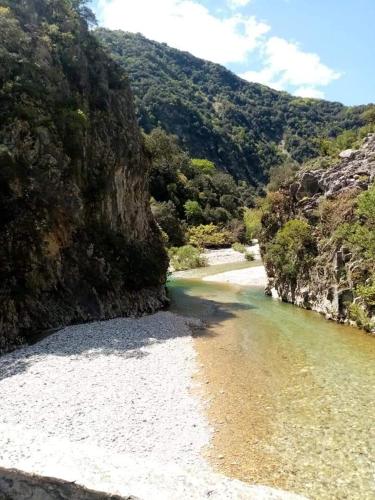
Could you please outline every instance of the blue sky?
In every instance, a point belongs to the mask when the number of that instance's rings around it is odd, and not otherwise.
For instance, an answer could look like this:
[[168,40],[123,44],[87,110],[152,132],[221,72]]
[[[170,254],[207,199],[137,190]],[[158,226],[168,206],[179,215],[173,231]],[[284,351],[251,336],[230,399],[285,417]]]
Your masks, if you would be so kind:
[[317,97],[339,101],[349,105],[375,102],[375,0],[93,0],[92,5],[100,24],[110,28],[143,33],[147,37],[190,52],[197,56],[222,64],[249,81],[257,81],[278,89],[306,97]]

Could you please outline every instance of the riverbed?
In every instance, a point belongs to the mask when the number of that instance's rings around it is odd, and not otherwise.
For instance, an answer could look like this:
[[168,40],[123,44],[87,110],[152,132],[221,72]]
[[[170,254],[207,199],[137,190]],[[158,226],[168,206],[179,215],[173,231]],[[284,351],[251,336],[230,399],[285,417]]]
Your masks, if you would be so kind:
[[169,288],[173,312],[203,318],[207,323],[206,335],[198,335],[194,340],[199,359],[200,370],[198,378],[203,388],[202,396],[207,402],[207,413],[215,434],[205,452],[209,461],[218,471],[247,482],[263,484],[302,494],[313,499],[373,499],[375,495],[375,425],[375,339],[354,328],[329,322],[316,313],[300,309],[265,296],[262,287],[250,287],[204,281],[204,277],[247,266],[243,263],[217,266],[181,274],[170,281]]

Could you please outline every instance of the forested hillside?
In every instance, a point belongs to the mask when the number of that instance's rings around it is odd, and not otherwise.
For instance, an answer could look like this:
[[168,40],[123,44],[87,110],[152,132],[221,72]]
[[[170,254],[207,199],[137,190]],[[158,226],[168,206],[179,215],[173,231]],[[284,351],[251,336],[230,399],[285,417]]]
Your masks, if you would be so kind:
[[322,138],[334,137],[346,130],[354,129],[364,124],[362,116],[365,107],[348,108],[339,103],[294,97],[284,92],[279,92],[261,85],[247,82],[221,66],[195,57],[190,54],[147,39],[143,35],[98,29],[95,34],[118,62],[122,64],[129,76],[134,93],[140,126],[147,132],[158,126],[179,137],[181,144],[192,157],[209,159],[221,168],[231,173],[238,178],[247,179],[255,185],[265,183],[270,168],[291,159],[300,163],[320,155]]
[[220,247],[246,241],[244,216],[247,212],[247,207],[252,207],[255,202],[254,190],[244,181],[236,182],[232,176],[216,168],[215,164],[205,159],[193,159],[179,147],[176,137],[168,134],[160,128],[156,128],[149,134],[145,136],[145,143],[152,161],[150,180],[150,193],[152,197],[152,209],[155,217],[164,233],[167,246],[181,246],[188,242],[201,247]]

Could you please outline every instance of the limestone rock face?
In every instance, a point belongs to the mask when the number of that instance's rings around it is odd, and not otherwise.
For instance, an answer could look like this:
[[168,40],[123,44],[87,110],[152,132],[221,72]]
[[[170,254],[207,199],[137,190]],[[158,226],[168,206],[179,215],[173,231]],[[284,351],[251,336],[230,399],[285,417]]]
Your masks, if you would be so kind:
[[[354,301],[354,288],[363,281],[364,272],[361,261],[344,246],[337,246],[330,238],[331,234],[321,234],[322,230],[320,209],[322,202],[343,202],[341,222],[350,222],[352,216],[349,209],[345,212],[344,199],[352,194],[357,195],[366,190],[375,180],[375,134],[368,136],[359,150],[341,155],[341,161],[335,166],[326,170],[318,170],[300,173],[297,179],[291,186],[280,193],[284,200],[284,205],[279,214],[280,225],[267,230],[261,244],[263,254],[267,244],[285,221],[296,218],[305,220],[311,225],[316,243],[316,254],[312,265],[299,274],[294,282],[281,276],[271,262],[266,263],[268,278],[267,293],[302,307],[314,310],[324,314],[327,318],[342,322],[349,322],[348,306]],[[331,227],[332,233],[337,228]]]
[[164,286],[168,261],[159,233],[151,214],[147,181],[149,163],[136,121],[131,92],[124,73],[109,59],[89,32],[83,11],[67,2],[40,0],[0,0],[0,174],[0,352],[11,348],[33,332],[70,323],[154,311],[166,303]]

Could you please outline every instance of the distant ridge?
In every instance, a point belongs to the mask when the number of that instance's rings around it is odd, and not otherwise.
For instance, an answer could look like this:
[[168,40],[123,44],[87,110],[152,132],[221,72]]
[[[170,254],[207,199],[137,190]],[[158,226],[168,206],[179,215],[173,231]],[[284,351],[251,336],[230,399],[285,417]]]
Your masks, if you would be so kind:
[[222,66],[198,58],[164,44],[149,40],[140,34],[112,31],[101,28],[95,31],[98,38],[125,69],[128,74],[135,97],[140,125],[148,132],[158,126],[179,137],[181,143],[193,157],[203,157],[209,159],[238,178],[246,179],[256,186],[267,180],[267,172],[271,166],[281,163],[286,154],[300,162],[319,155],[319,142],[316,137],[335,136],[344,130],[363,126],[362,114],[366,106],[346,107],[340,103],[294,97],[285,92],[279,92],[259,84],[247,82]]

